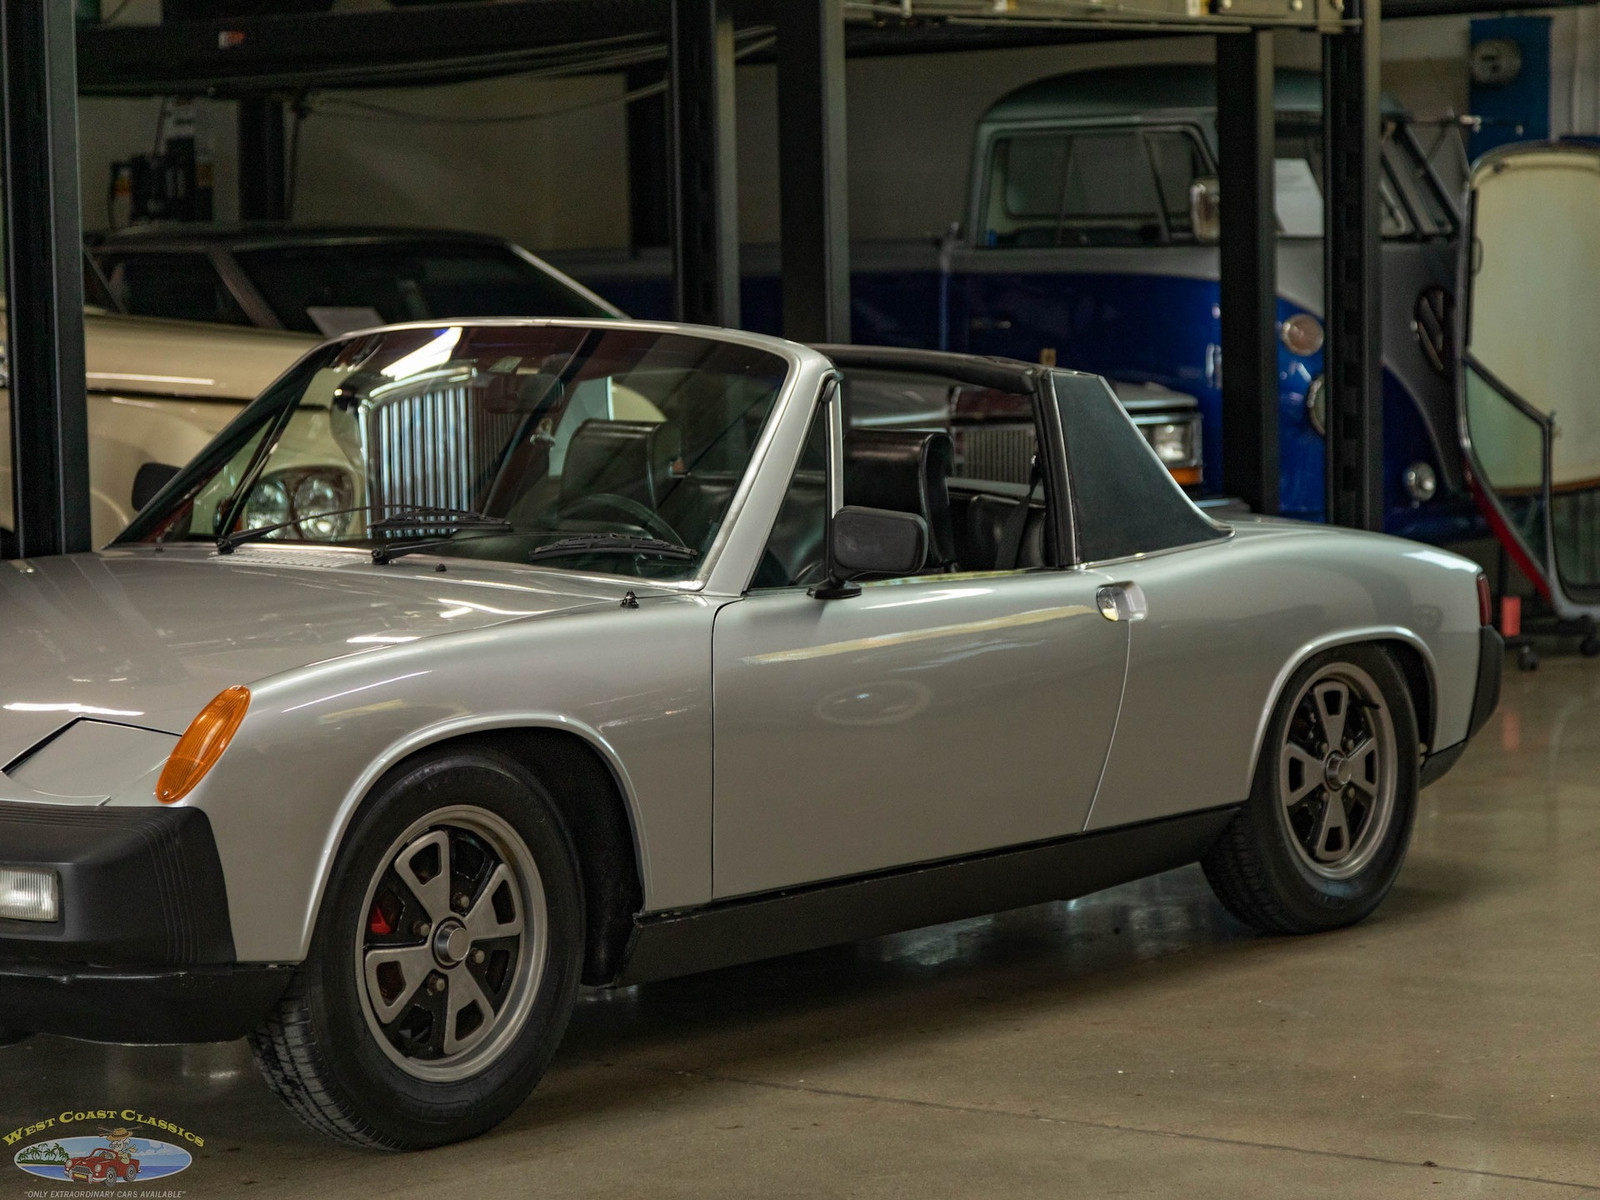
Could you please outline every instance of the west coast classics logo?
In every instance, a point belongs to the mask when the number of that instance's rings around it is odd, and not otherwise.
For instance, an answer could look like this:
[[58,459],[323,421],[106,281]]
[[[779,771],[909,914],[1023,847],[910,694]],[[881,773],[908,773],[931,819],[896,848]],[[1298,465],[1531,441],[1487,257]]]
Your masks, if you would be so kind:
[[[204,1139],[176,1123],[128,1109],[112,1110],[67,1111],[2,1135],[5,1147],[21,1146],[13,1155],[14,1164],[22,1171],[52,1181],[106,1186],[153,1182],[181,1173],[194,1163],[190,1148],[203,1148]],[[94,1133],[68,1133],[70,1127],[92,1126]]]

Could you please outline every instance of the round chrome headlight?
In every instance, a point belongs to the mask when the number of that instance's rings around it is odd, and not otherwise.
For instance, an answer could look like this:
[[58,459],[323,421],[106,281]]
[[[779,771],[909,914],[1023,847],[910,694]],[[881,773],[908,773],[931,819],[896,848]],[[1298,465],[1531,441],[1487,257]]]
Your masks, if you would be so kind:
[[[283,524],[291,520],[291,499],[288,489],[282,481],[267,479],[258,484],[245,505],[242,516],[242,528],[252,529]],[[267,536],[282,537],[286,531],[279,530]]]
[[1279,330],[1281,342],[1293,354],[1300,357],[1313,355],[1322,349],[1324,342],[1324,328],[1319,320],[1307,313],[1298,313],[1283,321]]
[[1325,380],[1321,374],[1311,381],[1306,394],[1305,401],[1306,414],[1308,422],[1319,436],[1326,436],[1327,426],[1327,401]]
[[308,471],[295,487],[293,498],[294,511],[302,536],[311,540],[337,540],[348,535],[356,514],[339,511],[351,507],[351,490],[346,474],[332,470]]
[[1403,480],[1406,491],[1412,500],[1419,504],[1429,501],[1436,495],[1438,487],[1437,475],[1432,465],[1424,461],[1418,461],[1408,466],[1404,471]]

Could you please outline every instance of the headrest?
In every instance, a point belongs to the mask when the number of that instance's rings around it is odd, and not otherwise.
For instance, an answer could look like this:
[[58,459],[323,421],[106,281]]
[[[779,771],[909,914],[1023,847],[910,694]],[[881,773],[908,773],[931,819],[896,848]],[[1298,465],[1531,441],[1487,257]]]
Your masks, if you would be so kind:
[[845,504],[907,512],[922,516],[929,529],[928,565],[944,565],[954,560],[954,533],[947,484],[953,461],[953,444],[949,434],[942,431],[908,430],[852,430],[844,438],[845,461],[844,496]]
[[681,441],[675,428],[665,423],[590,419],[583,422],[573,434],[563,460],[560,495],[563,505],[595,493],[619,494],[654,507],[662,501],[671,479],[671,465],[681,454]]

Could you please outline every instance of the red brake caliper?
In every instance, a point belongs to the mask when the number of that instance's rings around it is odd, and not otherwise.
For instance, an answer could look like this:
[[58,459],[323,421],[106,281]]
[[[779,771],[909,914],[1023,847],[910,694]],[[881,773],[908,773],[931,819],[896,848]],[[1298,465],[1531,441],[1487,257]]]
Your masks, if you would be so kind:
[[375,901],[370,912],[368,926],[371,933],[377,935],[387,935],[393,933],[392,923],[383,911],[380,902]]

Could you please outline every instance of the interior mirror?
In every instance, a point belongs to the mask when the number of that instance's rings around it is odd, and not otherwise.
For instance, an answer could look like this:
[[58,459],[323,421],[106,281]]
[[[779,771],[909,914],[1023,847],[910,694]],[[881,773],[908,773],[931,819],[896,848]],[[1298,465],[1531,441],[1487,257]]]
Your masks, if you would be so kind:
[[892,577],[913,574],[925,567],[929,537],[926,523],[920,515],[898,511],[846,505],[838,510],[828,524],[829,579],[812,589],[810,594],[819,598],[834,598],[858,594],[859,589],[849,582],[862,576],[877,575]]
[[1221,228],[1219,180],[1214,176],[1202,176],[1193,181],[1189,189],[1191,227],[1197,240],[1205,242],[1214,242],[1220,239]]
[[139,467],[132,486],[131,499],[133,510],[138,511],[142,509],[179,473],[181,467],[159,462],[147,462]]

